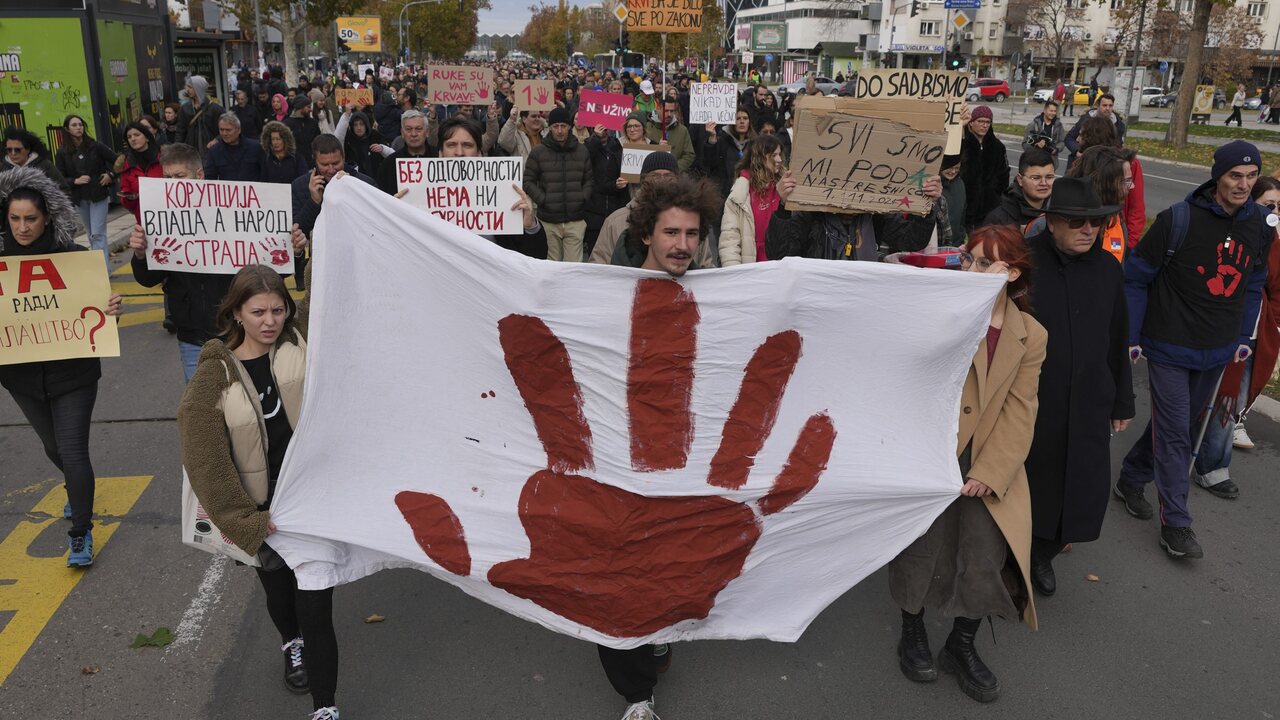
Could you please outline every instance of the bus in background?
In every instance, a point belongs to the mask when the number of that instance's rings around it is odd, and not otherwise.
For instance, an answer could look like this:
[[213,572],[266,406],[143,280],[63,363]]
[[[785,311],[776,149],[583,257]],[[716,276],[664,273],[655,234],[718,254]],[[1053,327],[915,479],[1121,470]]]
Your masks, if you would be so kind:
[[635,52],[626,52],[621,53],[611,52],[594,55],[594,68],[602,73],[612,68],[618,75],[623,71],[627,71],[632,75],[642,75],[645,71],[645,58],[643,54]]

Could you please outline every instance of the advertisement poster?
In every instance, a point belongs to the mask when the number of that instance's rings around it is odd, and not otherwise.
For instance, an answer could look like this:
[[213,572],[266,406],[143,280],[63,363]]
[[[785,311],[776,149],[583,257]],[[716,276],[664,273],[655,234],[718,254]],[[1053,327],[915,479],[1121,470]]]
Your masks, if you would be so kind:
[[111,290],[103,256],[100,252],[67,252],[48,255],[12,256],[0,259],[0,364],[6,364],[86,357],[113,357],[121,355],[116,321],[104,312]]
[[785,22],[758,22],[751,24],[751,50],[755,52],[785,52],[787,48],[787,27]]
[[[173,61],[174,71],[176,75],[176,85],[181,92],[189,75],[200,75],[209,81],[209,94],[217,94],[220,88],[226,87],[223,77],[224,70],[220,66],[217,49],[208,48],[182,48],[174,50]],[[217,102],[225,107],[227,103],[224,97],[216,96]]]
[[119,132],[114,131],[143,114],[137,71],[136,50],[132,25],[123,22],[98,20],[97,26],[102,57],[100,67],[103,86],[107,99],[109,120],[113,131],[109,133],[99,132],[96,138],[119,153],[123,148],[123,142]]
[[382,46],[381,18],[376,16],[350,16],[336,18],[338,38],[347,44],[352,52],[369,53],[381,53]]
[[95,127],[90,95],[87,64],[81,48],[85,45],[79,20],[70,18],[7,18],[0,18],[0,121],[5,126],[19,126],[30,130],[52,148],[57,144],[62,121],[67,113],[77,113],[89,121],[95,136],[102,136],[105,129]]
[[164,43],[162,29],[158,26],[133,25],[134,55],[137,61],[137,76],[143,113],[151,115],[158,118],[162,117],[168,83],[168,59]]

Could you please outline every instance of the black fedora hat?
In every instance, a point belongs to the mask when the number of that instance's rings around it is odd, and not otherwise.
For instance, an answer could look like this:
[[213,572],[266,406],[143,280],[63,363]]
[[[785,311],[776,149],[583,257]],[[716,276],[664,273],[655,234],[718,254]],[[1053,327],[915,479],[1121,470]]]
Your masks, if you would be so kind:
[[1046,199],[1043,209],[1046,214],[1068,217],[1097,217],[1110,215],[1119,211],[1121,206],[1115,205],[1104,206],[1090,182],[1082,178],[1062,177],[1054,182],[1050,196]]

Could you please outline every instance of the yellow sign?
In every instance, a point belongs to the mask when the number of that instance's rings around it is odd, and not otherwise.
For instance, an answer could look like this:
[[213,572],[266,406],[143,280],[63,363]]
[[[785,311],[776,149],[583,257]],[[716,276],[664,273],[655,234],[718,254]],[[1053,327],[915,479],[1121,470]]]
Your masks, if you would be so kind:
[[620,3],[613,9],[613,14],[619,23],[623,23],[626,21],[628,14],[628,9],[626,3]]
[[0,259],[0,364],[9,364],[83,357],[115,357],[121,355],[116,320],[103,312],[112,291],[102,253],[90,251],[24,256],[11,256]]
[[336,19],[338,39],[346,43],[352,52],[373,53],[381,53],[382,47],[381,18],[376,16],[352,16],[350,17],[340,17]]
[[1213,100],[1215,93],[1215,85],[1198,85],[1194,94],[1192,113],[1209,115],[1213,109]]

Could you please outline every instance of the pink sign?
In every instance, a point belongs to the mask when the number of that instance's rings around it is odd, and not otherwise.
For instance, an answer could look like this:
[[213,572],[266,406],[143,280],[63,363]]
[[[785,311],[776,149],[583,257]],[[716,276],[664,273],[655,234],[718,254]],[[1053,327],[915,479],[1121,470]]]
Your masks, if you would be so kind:
[[428,86],[431,104],[450,105],[491,105],[494,101],[492,90],[493,82],[493,70],[488,67],[453,65],[439,65],[431,64],[429,68]]
[[627,117],[633,110],[633,104],[631,96],[587,89],[581,91],[579,108],[576,118],[576,124],[581,127],[594,127],[599,124],[610,130],[622,130]]

